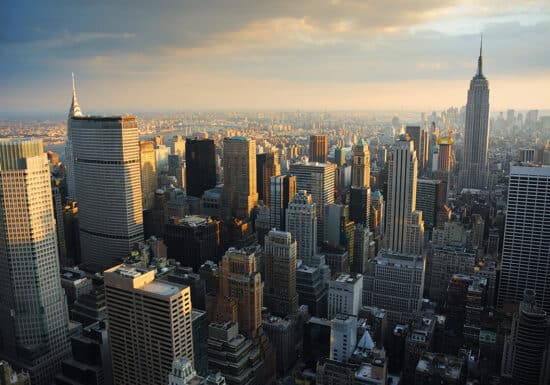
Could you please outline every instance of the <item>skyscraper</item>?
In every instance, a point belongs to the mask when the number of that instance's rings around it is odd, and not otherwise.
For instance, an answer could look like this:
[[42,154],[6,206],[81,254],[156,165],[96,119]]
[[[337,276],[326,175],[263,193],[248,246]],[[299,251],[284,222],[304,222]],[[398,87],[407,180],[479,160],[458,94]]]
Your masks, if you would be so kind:
[[[410,242],[407,238],[407,225],[417,226],[420,224],[412,221],[414,218],[421,219],[418,215],[413,218],[413,213],[416,209],[417,167],[417,162],[416,153],[414,150],[413,143],[407,135],[402,135],[395,145],[389,156],[387,209],[385,224],[386,222],[386,244],[389,249],[399,252],[405,252],[406,244]],[[414,250],[420,247],[413,247]]]
[[298,297],[296,291],[297,246],[296,241],[292,239],[291,233],[274,230],[271,230],[265,238],[264,253],[264,261],[265,283],[264,290],[265,306],[275,315],[285,316],[296,313],[298,306]]
[[450,172],[454,165],[454,157],[453,153],[452,146],[454,142],[452,137],[442,137],[438,139],[437,143],[439,147],[438,152],[438,158],[437,171]]
[[316,163],[308,162],[306,163],[295,163],[290,165],[290,172],[297,177],[297,190],[305,190],[310,193],[317,208],[317,234],[321,239],[324,234],[323,221],[325,206],[334,203],[335,175],[336,165],[328,163]]
[[70,200],[77,200],[76,193],[75,177],[74,162],[74,156],[72,147],[71,132],[71,117],[82,117],[83,114],[79,105],[76,93],[75,78],[73,72],[72,77],[72,99],[70,109],[68,114],[67,131],[67,138],[65,150],[66,154],[67,182],[68,196]]
[[368,225],[369,220],[370,208],[371,202],[370,179],[370,153],[368,148],[368,144],[361,139],[357,145],[353,149],[352,174],[352,183],[350,193],[350,219],[357,223]]
[[502,267],[499,285],[497,302],[500,307],[508,303],[518,303],[523,297],[524,290],[530,288],[535,290],[537,303],[546,311],[550,313],[550,221],[548,217],[550,210],[550,167],[511,167],[509,183],[507,209],[502,254]]
[[157,189],[156,157],[154,145],[154,141],[140,141],[140,162],[141,174],[142,202],[144,210],[153,208],[155,199],[155,193]]
[[368,146],[366,142],[361,139],[358,143],[353,149],[352,176],[352,187],[361,187],[370,188],[370,154]]
[[279,230],[286,231],[286,209],[296,193],[296,177],[291,175],[280,175],[271,177],[270,182],[270,200],[269,204],[270,216],[270,227]]
[[186,286],[155,280],[155,270],[148,270],[122,265],[118,265],[104,272],[106,302],[109,319],[108,325],[110,340],[114,383],[118,385],[144,384],[157,385],[165,385],[172,368],[172,362],[182,356],[193,361],[192,318],[192,309],[190,288]]
[[224,217],[227,218],[233,217],[242,219],[250,217],[251,212],[258,201],[258,197],[256,181],[256,144],[255,140],[240,136],[236,136],[229,138],[224,138],[223,163],[224,184],[223,193],[223,203]]
[[357,317],[350,314],[337,314],[331,321],[330,355],[330,359],[345,363],[351,356],[355,349],[357,341]]
[[305,264],[310,264],[312,257],[316,254],[317,248],[317,222],[316,205],[313,201],[311,194],[304,190],[299,190],[289,205],[286,214],[286,230],[291,233],[297,244],[297,251],[298,259],[303,260]]
[[414,144],[414,149],[417,155],[418,165],[418,171],[421,175],[425,167],[428,160],[429,150],[428,131],[418,126],[406,126],[405,131],[410,137]]
[[512,322],[511,333],[505,340],[502,364],[503,374],[512,377],[514,385],[539,385],[548,384],[550,380],[550,374],[548,366],[550,362],[550,319],[545,311],[535,304],[535,292],[527,288],[518,310],[514,315]]
[[188,196],[201,197],[205,191],[216,187],[216,169],[215,146],[214,141],[210,139],[190,139],[185,141],[186,176],[186,191]]
[[393,327],[397,323],[405,323],[412,319],[421,309],[423,297],[425,273],[425,257],[418,255],[409,255],[386,250],[381,250],[376,258],[370,261],[364,281],[363,304],[369,306],[374,306],[386,310],[389,324]]
[[416,209],[422,212],[422,217],[425,225],[425,229],[427,233],[431,234],[432,230],[436,223],[436,216],[438,211],[446,203],[447,189],[446,183],[439,180],[419,179],[417,184],[416,205]]
[[141,189],[139,133],[135,116],[112,116],[108,117],[92,116],[74,116],[69,119],[71,128],[69,132],[74,159],[75,184],[78,198],[80,235],[82,255],[82,261],[97,271],[113,266],[118,260],[127,256],[133,245],[143,240],[142,193]]
[[255,337],[262,323],[261,312],[263,297],[263,285],[261,279],[261,275],[256,266],[256,256],[253,250],[246,249],[238,250],[234,248],[229,248],[222,259],[219,270],[219,290],[217,298],[217,313],[216,318],[221,321],[227,321],[238,322],[240,332],[250,338]]
[[188,266],[192,268],[194,272],[198,272],[200,266],[208,260],[217,262],[219,257],[220,239],[220,221],[209,217],[192,215],[181,218],[171,218],[168,223],[164,225],[164,238],[166,243],[168,258],[174,259],[182,264],[182,266]]
[[311,135],[309,143],[309,161],[312,162],[326,163],[328,160],[328,144],[326,135]]
[[488,159],[489,131],[489,88],[488,81],[483,74],[482,69],[482,48],[480,47],[477,72],[471,81],[467,99],[464,138],[464,152],[463,161],[460,169],[459,184],[460,188],[467,188],[482,189],[487,187],[489,170]]
[[0,349],[0,358],[5,359],[30,373],[33,385],[50,385],[64,358],[71,354],[68,337],[68,316],[65,295],[61,287],[59,276],[59,263],[48,159],[39,140],[0,140]]
[[328,302],[328,319],[332,319],[339,314],[358,316],[359,310],[362,305],[363,287],[363,277],[361,274],[353,275],[341,273],[340,275],[329,281]]
[[257,161],[256,169],[257,181],[258,199],[263,201],[268,207],[270,204],[270,197],[271,177],[281,175],[281,167],[279,163],[278,153],[275,149],[268,152],[256,155],[256,163]]

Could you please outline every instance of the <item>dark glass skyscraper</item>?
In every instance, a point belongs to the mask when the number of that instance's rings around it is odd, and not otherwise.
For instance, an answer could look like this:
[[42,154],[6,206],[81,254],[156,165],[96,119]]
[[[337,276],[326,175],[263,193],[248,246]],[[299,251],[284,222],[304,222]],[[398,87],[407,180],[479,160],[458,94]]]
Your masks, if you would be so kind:
[[186,160],[186,171],[187,195],[197,197],[201,197],[206,190],[213,188],[216,184],[216,172],[215,149],[214,141],[210,139],[190,139],[186,141],[186,148],[185,152]]
[[489,90],[488,81],[483,74],[482,69],[482,52],[480,47],[480,55],[478,59],[478,67],[477,72],[471,81],[467,99],[464,138],[464,158],[460,169],[459,184],[461,188],[469,188],[482,189],[487,187],[488,181],[488,158],[489,128],[488,124],[489,118]]

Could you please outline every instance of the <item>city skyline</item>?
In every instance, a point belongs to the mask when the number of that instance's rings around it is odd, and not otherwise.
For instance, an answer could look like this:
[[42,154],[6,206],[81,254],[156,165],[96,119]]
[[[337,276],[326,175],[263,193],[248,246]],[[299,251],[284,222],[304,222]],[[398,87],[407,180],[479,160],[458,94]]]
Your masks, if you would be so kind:
[[[475,69],[479,35],[484,34],[486,71],[491,77],[491,106],[495,109],[514,108],[519,109],[550,108],[543,104],[550,96],[544,80],[550,78],[546,64],[549,58],[544,46],[550,37],[550,6],[544,1],[475,4],[425,1],[413,4],[394,0],[391,6],[333,1],[298,4],[288,2],[248,4],[242,0],[231,7],[215,7],[211,2],[177,2],[164,7],[120,2],[106,9],[100,4],[56,3],[41,5],[10,1],[0,36],[0,53],[4,59],[0,65],[0,103],[4,108],[0,113],[58,112],[66,108],[71,70],[78,75],[78,87],[89,112],[175,111],[200,109],[305,109],[324,110],[437,109],[452,105],[461,106],[466,104],[465,82]],[[93,21],[103,13],[101,26]]]

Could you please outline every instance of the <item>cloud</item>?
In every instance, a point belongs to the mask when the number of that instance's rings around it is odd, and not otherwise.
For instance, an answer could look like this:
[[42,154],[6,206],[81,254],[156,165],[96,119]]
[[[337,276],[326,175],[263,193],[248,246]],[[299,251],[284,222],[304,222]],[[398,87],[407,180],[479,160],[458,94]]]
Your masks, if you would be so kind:
[[135,33],[105,33],[97,32],[79,33],[73,34],[66,32],[63,36],[57,37],[42,41],[38,41],[34,44],[47,48],[54,48],[71,45],[84,43],[95,40],[114,39],[127,39],[135,37]]
[[[167,0],[156,2],[145,0],[71,0],[51,0],[47,2],[24,0],[7,0],[7,12],[0,13],[0,91],[7,106],[18,104],[5,95],[30,90],[51,104],[52,98],[44,97],[65,86],[71,71],[76,71],[83,84],[90,84],[89,94],[104,93],[107,105],[123,102],[99,85],[137,89],[125,96],[137,106],[143,102],[139,92],[157,96],[149,100],[149,105],[161,107],[173,101],[163,89],[172,87],[202,96],[196,99],[206,106],[240,104],[261,105],[261,101],[271,100],[275,105],[304,96],[303,105],[322,98],[327,108],[360,99],[344,96],[358,93],[358,85],[389,98],[385,90],[398,90],[400,84],[410,90],[423,84],[423,89],[437,88],[441,84],[462,84],[461,92],[448,91],[437,99],[437,103],[455,103],[475,71],[479,31],[484,33],[486,70],[490,79],[531,78],[548,70],[550,51],[545,49],[550,37],[550,12],[548,2],[515,0],[478,2],[473,0],[394,0],[376,1],[354,0],[257,0],[253,2],[246,0]],[[53,109],[65,110],[65,101],[61,100]],[[430,99],[419,91],[419,101]],[[281,96],[272,100],[266,93]],[[220,94],[230,99],[224,102]],[[207,93],[212,93],[209,103]]]

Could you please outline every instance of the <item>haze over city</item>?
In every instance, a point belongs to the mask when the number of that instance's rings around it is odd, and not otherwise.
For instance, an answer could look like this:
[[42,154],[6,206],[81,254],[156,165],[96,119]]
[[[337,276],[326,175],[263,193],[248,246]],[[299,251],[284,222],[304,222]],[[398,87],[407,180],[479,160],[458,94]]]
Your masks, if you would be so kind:
[[321,1],[232,1],[230,5],[215,1],[164,1],[160,4],[148,1],[53,1],[43,2],[7,0],[0,15],[0,113],[12,115],[20,113],[65,113],[71,72],[75,71],[82,100],[91,112],[176,111],[198,109],[223,109],[410,110],[431,110],[464,105],[466,100],[466,83],[475,69],[480,33],[484,39],[485,68],[491,75],[491,109],[542,109],[550,107],[547,102],[550,98],[550,51],[546,48],[550,37],[550,4],[546,1],[412,1],[395,0],[380,2],[325,0]]

